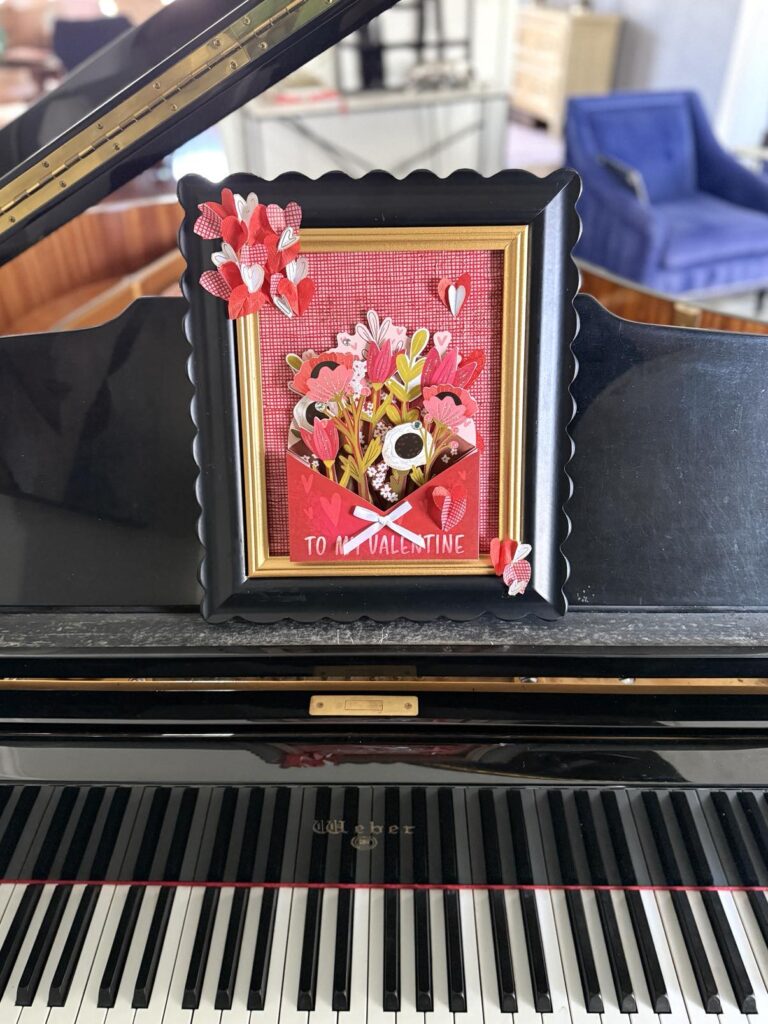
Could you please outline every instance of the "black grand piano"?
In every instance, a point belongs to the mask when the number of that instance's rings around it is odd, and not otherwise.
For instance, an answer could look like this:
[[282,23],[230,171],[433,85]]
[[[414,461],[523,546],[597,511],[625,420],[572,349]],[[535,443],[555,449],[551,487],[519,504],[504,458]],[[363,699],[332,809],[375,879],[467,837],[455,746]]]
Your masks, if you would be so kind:
[[[207,625],[199,616],[197,516],[183,299],[141,299],[113,322],[83,332],[0,338],[0,1024],[358,1024],[768,1022],[768,577],[765,385],[768,357],[761,337],[646,326],[619,320],[581,295],[571,477],[568,614],[561,622],[341,622]],[[0,134],[0,260],[9,259],[271,83],[389,6],[389,0],[259,0],[241,4],[179,0],[95,58]]]

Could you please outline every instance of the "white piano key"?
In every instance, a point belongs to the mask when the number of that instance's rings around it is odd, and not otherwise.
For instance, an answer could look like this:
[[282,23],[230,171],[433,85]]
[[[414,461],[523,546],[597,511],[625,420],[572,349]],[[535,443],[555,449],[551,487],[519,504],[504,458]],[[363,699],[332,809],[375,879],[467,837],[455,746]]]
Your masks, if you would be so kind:
[[[191,1024],[193,1010],[182,1008],[183,994],[196,934],[197,925],[206,889],[200,886],[178,889],[172,910],[165,942],[166,947],[172,943],[177,946],[176,960],[170,973],[169,985],[166,989],[162,981],[169,975],[163,974],[163,958],[161,957],[154,991],[148,1010],[137,1012],[136,1024],[179,1024]],[[173,934],[174,916],[179,912],[176,921],[182,920],[177,943],[174,943]],[[159,999],[155,1010],[155,991],[160,998],[167,991],[164,1012],[160,1012],[161,1008]],[[147,1020],[140,1020],[139,1012],[147,1013]],[[185,908],[177,907],[179,902],[185,902]],[[183,892],[186,896],[186,900],[179,900]]]
[[0,1002],[0,1023],[5,1024],[16,1024],[21,1013],[22,1007],[16,1006],[15,1002],[19,979],[23,971],[55,887],[52,883],[44,886],[17,957],[4,993]]
[[352,965],[350,991],[350,1011],[339,1011],[337,1015],[337,1024],[355,1024],[366,1019],[366,1005],[368,1001],[368,946],[369,924],[370,890],[366,889],[355,890],[353,914]]
[[223,887],[220,891],[212,935],[209,954],[201,992],[200,1006],[193,1012],[192,1018],[193,1024],[220,1024],[222,1011],[215,1008],[215,1000],[222,958],[234,891],[231,887]]
[[[690,1024],[712,1024],[716,1017],[705,1012],[691,965],[691,961],[682,936],[669,892],[660,890],[653,893],[643,893],[655,898],[670,953],[670,957],[676,968],[680,996],[684,1005]],[[673,1015],[679,1011],[679,1002],[672,1004]],[[667,980],[666,965],[662,963],[662,969]]]
[[[722,905],[734,936],[735,941],[754,991],[757,1007],[757,1015],[746,1015],[747,1020],[756,1016],[758,1020],[768,1021],[768,995],[764,979],[758,966],[758,957],[762,955],[764,961],[767,959],[764,952],[760,954],[761,946],[754,947],[752,937],[740,912],[736,897],[745,897],[744,906],[749,911],[746,893],[733,893],[725,891],[720,893]],[[764,951],[762,940],[758,933],[756,937],[760,942]],[[754,920],[750,911],[749,917]],[[764,970],[768,971],[767,965]]]
[[250,1024],[251,1014],[247,1007],[247,1000],[251,976],[262,897],[264,890],[260,888],[251,888],[249,891],[237,973],[231,1009],[221,1011],[220,1024]]
[[57,966],[82,894],[86,886],[78,885],[72,888],[67,902],[67,906],[63,914],[33,1001],[31,1005],[23,1008],[19,1020],[21,1024],[46,1024],[49,1013],[48,999],[51,982]]
[[434,889],[429,891],[433,995],[433,1012],[429,1016],[429,1024],[454,1024],[454,1014],[449,1010],[448,993],[448,979],[443,892],[439,890]]
[[[756,964],[759,970],[762,983],[761,992],[768,991],[768,950],[766,943],[751,907],[748,894],[744,892],[733,892],[731,895],[738,912]],[[764,1010],[759,1011],[765,1014],[768,1021],[768,1011]]]
[[628,1017],[620,1011],[618,1004],[605,942],[594,890],[585,889],[582,894],[582,899],[595,962],[604,1009],[601,1015],[603,1024],[627,1024]]
[[395,1012],[386,1012],[383,1008],[383,946],[384,890],[379,888],[370,890],[368,948],[368,985],[367,1020],[368,1024],[395,1024],[396,1016]]
[[335,938],[339,891],[335,889],[325,889],[323,895],[321,919],[320,943],[315,1006],[315,1010],[308,1014],[309,1024],[336,1024],[337,1012],[332,1009],[334,963],[335,963]]
[[118,887],[110,885],[101,888],[91,921],[72,980],[65,1006],[50,1008],[47,1024],[74,1024],[85,1021],[89,1024],[98,1024],[106,1014],[106,1010],[97,1010],[95,993],[90,1007],[86,1001],[86,992],[92,974],[98,972],[97,987],[104,969],[128,890],[127,886]]
[[7,936],[20,903],[27,886],[19,884],[4,886],[6,899],[5,908],[0,921],[0,948]]
[[[572,1020],[576,1024],[595,1024],[600,1015],[587,1012],[583,992],[567,906],[565,891],[553,889],[550,893],[556,932],[556,938]],[[554,957],[549,955],[550,948],[545,939],[544,946],[548,953],[547,964],[549,970]]]
[[401,976],[401,1009],[397,1016],[397,1024],[424,1024],[425,1014],[416,1010],[415,938],[414,933],[414,890],[402,890],[400,894],[400,954]]
[[459,897],[461,916],[462,941],[464,953],[464,969],[467,1005],[467,1019],[474,1021],[483,1021],[483,994],[479,970],[474,908],[474,894],[472,890],[462,889]]
[[[176,888],[153,987],[148,1007],[136,1009],[135,1024],[159,1024],[165,1020],[164,1013],[167,1005],[171,983],[178,958],[183,934],[187,909],[192,890],[184,885]],[[190,950],[194,937],[194,933],[190,941]],[[181,983],[183,989],[183,979]]]
[[[16,883],[0,883],[0,927],[2,927],[2,921],[5,915],[5,912],[15,888],[17,888]],[[21,885],[19,888],[23,888]]]
[[136,1012],[132,1005],[135,986],[140,964],[145,950],[152,917],[160,890],[158,886],[148,886],[145,890],[125,964],[114,1006],[107,1010],[104,1024],[133,1024]]
[[298,1011],[297,1002],[299,985],[308,892],[306,888],[294,888],[290,912],[290,922],[288,930],[282,992],[282,1002],[280,1012],[280,1024],[307,1024],[308,1011]]
[[[552,901],[552,891],[538,889],[535,894],[543,948],[545,956],[552,1006],[552,1013],[542,1013],[541,1017],[543,1024],[570,1024],[573,1020],[563,968]],[[520,929],[523,929],[521,912],[520,917]]]
[[690,905],[699,930],[703,946],[713,974],[721,1000],[721,1012],[719,1016],[722,1024],[747,1024],[749,1018],[740,1011],[736,1003],[733,991],[713,932],[710,925],[708,915],[701,898],[701,893],[692,892],[688,894]]
[[[275,915],[275,921],[270,959],[265,1006],[263,1011],[253,1011],[251,1017],[252,1024],[282,1024],[282,1010],[284,994],[284,980],[289,949],[289,933],[292,914],[292,905],[295,894],[301,891],[281,887],[278,891],[278,900]],[[297,987],[293,995],[294,1009],[296,1005]]]
[[632,981],[638,1011],[630,1016],[632,1024],[660,1024],[660,1017],[653,1010],[635,937],[624,892],[613,892],[612,898],[623,949]]
[[[509,1024],[512,1019],[511,1015],[502,1011],[500,1005],[489,901],[487,891],[477,890],[474,894],[474,914],[480,977],[483,997],[483,1005],[485,1024]],[[510,941],[514,952],[514,938],[510,932]],[[513,963],[515,970],[515,979],[517,988],[517,964]]]

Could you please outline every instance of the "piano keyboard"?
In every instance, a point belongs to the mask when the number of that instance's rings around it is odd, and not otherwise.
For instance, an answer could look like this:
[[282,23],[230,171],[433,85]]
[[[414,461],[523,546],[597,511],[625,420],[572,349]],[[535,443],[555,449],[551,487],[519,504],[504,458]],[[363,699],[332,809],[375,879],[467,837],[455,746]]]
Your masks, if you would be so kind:
[[768,1021],[768,872],[768,800],[761,791],[467,787],[142,787],[0,786],[0,1023],[15,1024],[447,1024],[475,1021],[527,1024]]

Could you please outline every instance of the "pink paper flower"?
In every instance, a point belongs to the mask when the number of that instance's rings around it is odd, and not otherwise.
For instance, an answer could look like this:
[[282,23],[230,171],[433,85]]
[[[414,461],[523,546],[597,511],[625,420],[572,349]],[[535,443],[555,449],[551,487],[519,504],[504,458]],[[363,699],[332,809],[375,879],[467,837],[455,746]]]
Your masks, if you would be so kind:
[[425,420],[429,422],[434,422],[452,430],[460,426],[477,413],[477,402],[463,389],[446,386],[433,386],[425,389],[424,398]]
[[391,342],[387,339],[379,346],[372,342],[369,345],[366,353],[367,363],[367,376],[371,384],[382,384],[394,374],[396,366],[396,357],[392,349]]
[[354,368],[340,365],[333,369],[327,367],[321,368],[317,376],[307,379],[307,393],[314,401],[326,403],[334,402],[347,392],[354,374]]
[[340,443],[339,433],[333,422],[327,419],[318,418],[314,421],[312,430],[301,429],[301,437],[305,444],[316,457],[326,463],[333,462],[338,454]]
[[437,385],[450,385],[454,383],[458,367],[459,357],[455,349],[449,348],[442,356],[436,348],[432,348],[427,355],[421,377],[422,389]]
[[309,394],[309,385],[312,380],[317,378],[324,369],[334,370],[339,366],[344,366],[353,371],[354,357],[348,353],[327,352],[322,354],[308,353],[304,355],[302,365],[293,379],[293,388],[301,394]]

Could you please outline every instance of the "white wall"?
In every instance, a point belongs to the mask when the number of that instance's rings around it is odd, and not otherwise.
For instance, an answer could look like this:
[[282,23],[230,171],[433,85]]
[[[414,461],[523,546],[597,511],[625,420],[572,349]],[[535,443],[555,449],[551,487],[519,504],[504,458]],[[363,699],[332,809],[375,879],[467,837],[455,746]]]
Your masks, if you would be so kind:
[[729,65],[719,106],[716,126],[719,137],[728,147],[750,147],[759,145],[768,129],[768,3],[764,0],[742,0],[740,15],[731,51]]

